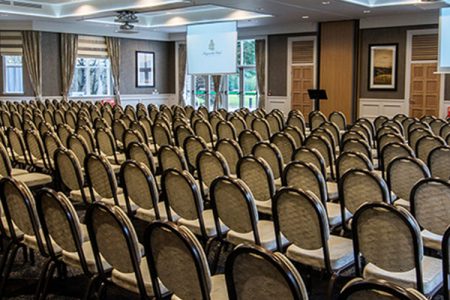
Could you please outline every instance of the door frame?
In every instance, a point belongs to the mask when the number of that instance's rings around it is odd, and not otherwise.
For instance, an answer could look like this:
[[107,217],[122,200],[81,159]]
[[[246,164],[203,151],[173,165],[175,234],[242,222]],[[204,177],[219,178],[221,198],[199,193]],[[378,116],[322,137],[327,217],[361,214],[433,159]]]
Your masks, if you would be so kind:
[[[292,67],[297,66],[313,66],[314,73],[313,76],[313,85],[315,89],[317,86],[317,77],[318,67],[317,60],[318,56],[317,51],[317,36],[311,35],[312,36],[292,37],[288,38],[288,42],[287,73],[287,100],[290,111],[292,108]],[[314,41],[313,58],[313,64],[292,64],[292,44],[297,41]]]
[[[412,56],[412,40],[414,35],[435,34],[439,34],[438,28],[433,29],[411,30],[407,30],[406,53],[406,58],[405,81],[405,104],[404,102],[405,111],[404,113],[409,116],[410,110],[410,102],[411,68],[412,63],[413,65]],[[442,73],[440,83],[439,104],[439,112],[437,117],[441,118],[444,111],[445,85],[445,77]],[[414,61],[414,63],[435,63],[439,64],[438,60],[427,60],[423,61]]]

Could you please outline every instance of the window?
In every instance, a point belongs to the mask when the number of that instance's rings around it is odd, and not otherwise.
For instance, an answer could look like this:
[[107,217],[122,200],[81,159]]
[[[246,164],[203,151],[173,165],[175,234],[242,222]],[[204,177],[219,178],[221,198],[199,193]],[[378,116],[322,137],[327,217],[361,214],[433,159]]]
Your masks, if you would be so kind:
[[75,71],[70,92],[71,97],[94,96],[107,96],[112,95],[112,79],[109,59],[105,58],[87,58],[81,57],[77,58]]
[[4,94],[24,94],[23,81],[23,74],[22,55],[3,55],[4,81]]
[[[237,46],[237,58],[238,66],[235,74],[231,74],[222,76],[222,83],[221,88],[222,100],[224,107],[231,111],[242,107],[246,107],[250,109],[256,109],[258,106],[257,83],[256,70],[255,40],[240,40]],[[215,95],[213,80],[211,75],[186,75],[184,96],[187,104],[190,104],[197,108],[202,105],[206,106],[211,110],[213,107]]]

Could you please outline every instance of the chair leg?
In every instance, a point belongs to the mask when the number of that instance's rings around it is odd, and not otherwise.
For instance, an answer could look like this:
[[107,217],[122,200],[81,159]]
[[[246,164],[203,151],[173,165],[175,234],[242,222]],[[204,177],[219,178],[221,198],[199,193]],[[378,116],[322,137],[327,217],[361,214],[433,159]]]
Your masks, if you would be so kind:
[[12,241],[11,243],[10,241],[6,246],[4,250],[4,253],[1,261],[0,262],[0,278],[3,273],[5,265],[9,256],[10,251],[13,245]]
[[89,299],[92,292],[96,287],[98,284],[99,277],[98,275],[90,278],[88,285],[86,289],[86,291],[83,297],[83,300],[87,300]]
[[30,263],[33,267],[35,264],[35,253],[33,249],[28,250],[30,251],[29,255],[30,259]]
[[11,253],[5,265],[5,271],[2,279],[0,285],[0,300],[2,297],[2,293],[4,292],[4,288],[7,281],[11,272],[13,266],[19,247],[19,246],[15,244],[12,246]]
[[39,299],[42,292],[44,288],[45,280],[47,276],[50,265],[52,262],[51,258],[50,260],[49,258],[45,263],[42,270],[40,274],[39,280],[36,288],[35,295],[35,299]]
[[221,241],[218,249],[213,261],[212,267],[211,269],[213,270],[213,274],[216,274],[217,272],[218,265],[221,252],[225,242]]
[[334,272],[331,276],[330,281],[329,279],[328,294],[328,298],[329,300],[333,300],[334,292],[335,287],[337,279],[339,278],[339,273]]
[[104,281],[102,281],[99,288],[98,293],[98,299],[101,300],[105,299],[106,289],[106,282]]
[[39,299],[43,299],[42,300],[46,299],[50,283],[53,277],[55,270],[58,264],[52,261],[51,263],[45,279],[43,289]]

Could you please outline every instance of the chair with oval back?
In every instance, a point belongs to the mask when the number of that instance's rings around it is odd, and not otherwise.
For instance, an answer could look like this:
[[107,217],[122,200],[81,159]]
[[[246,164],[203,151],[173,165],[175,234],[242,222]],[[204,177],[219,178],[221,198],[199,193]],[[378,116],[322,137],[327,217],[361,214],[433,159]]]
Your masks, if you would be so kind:
[[218,141],[219,141],[223,139],[228,139],[237,140],[237,135],[236,130],[234,126],[231,122],[223,120],[219,121],[216,128],[216,132]]
[[[412,215],[405,208],[392,206],[385,203],[368,203],[360,207],[353,217],[352,225],[354,248],[356,276],[362,276],[366,279],[384,279],[407,288],[415,288],[420,292],[431,298],[440,288],[442,284],[442,260],[423,255],[423,244],[419,226]],[[376,234],[381,231],[384,234]]]
[[258,142],[253,148],[252,152],[253,156],[261,158],[265,160],[270,167],[272,172],[276,187],[282,187],[281,178],[282,174],[285,166],[282,154],[276,145],[268,142]]
[[244,155],[248,155],[252,153],[252,150],[255,145],[263,140],[261,136],[257,132],[250,130],[245,130],[240,133],[239,138],[239,143],[242,149]]
[[396,142],[392,142],[385,145],[381,153],[380,160],[381,164],[381,168],[379,168],[383,171],[383,175],[385,175],[385,171],[386,172],[389,165],[395,158],[400,157],[415,157],[415,153],[414,153],[413,149],[406,144]]
[[224,156],[219,152],[207,149],[204,149],[198,153],[196,160],[196,167],[199,183],[201,190],[202,196],[204,201],[208,201],[209,197],[209,189],[211,184],[213,180],[219,177],[226,176],[230,176],[229,168],[226,160]]
[[252,121],[251,126],[252,130],[258,133],[264,141],[268,141],[270,138],[272,134],[272,132],[269,124],[266,119],[261,118],[257,118]]
[[431,173],[433,177],[438,178],[445,180],[450,180],[450,168],[448,167],[450,164],[450,146],[441,146],[431,151],[428,157],[428,164]]
[[270,142],[275,145],[276,145],[280,152],[283,158],[283,161],[285,164],[290,162],[292,158],[292,156],[296,148],[296,144],[294,140],[289,134],[282,132],[278,132],[271,136]]
[[215,151],[216,151],[222,154],[227,162],[231,176],[236,174],[237,172],[237,164],[240,158],[243,157],[243,153],[241,148],[239,144],[234,140],[227,139],[223,139],[218,141],[215,147]]
[[184,154],[190,170],[196,170],[196,163],[198,154],[203,150],[208,149],[208,146],[204,140],[204,139],[198,136],[191,136],[187,138],[186,139],[183,146]]
[[329,121],[333,123],[338,127],[341,132],[344,132],[347,128],[347,123],[345,115],[341,112],[337,111],[333,111],[329,116]]
[[[260,247],[239,245],[241,246],[235,248],[226,261],[225,270],[229,299],[257,299],[264,300],[277,299],[304,300],[308,300],[308,293],[301,277],[299,273],[291,262],[282,254],[278,252],[272,253]],[[258,274],[257,278],[254,274]]]
[[428,161],[429,154],[435,149],[442,146],[446,146],[446,142],[441,137],[437,136],[424,136],[417,141],[416,145],[415,152],[418,158],[422,160],[423,162],[427,163]]

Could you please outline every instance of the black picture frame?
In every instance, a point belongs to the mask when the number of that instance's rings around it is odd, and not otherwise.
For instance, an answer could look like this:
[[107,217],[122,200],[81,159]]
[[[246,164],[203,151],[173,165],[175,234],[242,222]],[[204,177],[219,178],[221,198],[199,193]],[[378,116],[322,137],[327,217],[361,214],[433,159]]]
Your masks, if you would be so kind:
[[[368,51],[368,91],[397,91],[398,73],[398,43],[388,43],[386,44],[370,44]],[[384,58],[378,58],[382,66],[376,67],[377,52],[382,56],[383,54],[379,51],[384,51],[386,54]],[[385,75],[375,75],[378,67],[380,73],[385,73]],[[383,67],[382,64],[385,63],[390,63],[390,66]],[[390,80],[386,75],[390,75]],[[383,83],[383,80],[388,81]],[[391,59],[390,62],[386,60]],[[389,54],[390,51],[393,54]],[[384,59],[385,61],[381,61]]]
[[[156,80],[155,63],[155,52],[149,51],[135,51],[135,78],[136,88],[154,88]],[[145,61],[149,62],[151,66],[144,66],[150,69],[147,73],[149,75],[148,82],[142,81],[140,74],[145,72],[142,67],[145,65]]]

